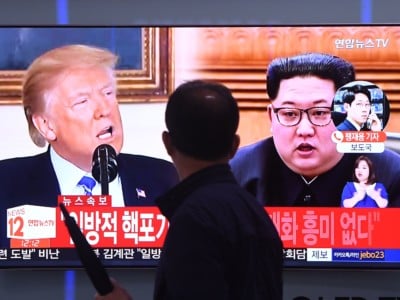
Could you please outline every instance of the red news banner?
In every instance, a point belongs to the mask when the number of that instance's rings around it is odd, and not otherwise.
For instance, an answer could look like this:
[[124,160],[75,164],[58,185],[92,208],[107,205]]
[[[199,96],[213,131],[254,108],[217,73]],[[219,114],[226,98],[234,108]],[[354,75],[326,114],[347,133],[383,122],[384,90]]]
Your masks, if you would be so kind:
[[349,143],[355,142],[374,143],[382,143],[386,141],[386,133],[383,131],[342,131],[343,137],[342,141],[340,142]]
[[[400,227],[400,209],[392,208],[375,209],[355,208],[317,208],[269,207],[265,209],[272,219],[281,237],[285,248],[372,248],[387,249],[400,248],[400,240],[393,237],[391,230]],[[74,218],[89,242],[95,248],[109,248],[113,247],[124,248],[153,247],[162,247],[168,228],[168,222],[156,207],[111,207],[111,198],[107,196],[60,196],[58,201],[64,203],[70,214]],[[69,248],[74,246],[69,236],[61,211],[57,208],[24,205],[7,210],[7,235],[10,239],[11,248]]]
[[[113,248],[162,247],[168,227],[168,221],[160,212],[157,207],[111,207],[111,196],[59,196],[58,202],[64,203],[69,213],[75,220],[88,241],[95,248]],[[10,239],[10,248],[69,248],[74,246],[64,222],[64,218],[59,208],[53,208],[26,205],[7,210],[7,235]],[[54,210],[53,214],[49,209]]]

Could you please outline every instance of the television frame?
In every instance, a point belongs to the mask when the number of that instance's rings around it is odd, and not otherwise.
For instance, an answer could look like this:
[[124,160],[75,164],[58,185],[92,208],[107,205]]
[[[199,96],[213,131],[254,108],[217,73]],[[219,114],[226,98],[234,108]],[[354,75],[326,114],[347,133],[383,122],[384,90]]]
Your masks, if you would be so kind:
[[[174,45],[174,37],[173,28],[142,28],[144,37],[142,55],[144,67],[134,70],[116,70],[122,103],[147,103],[157,101],[165,101],[168,94],[176,84],[174,80],[180,66],[175,65],[173,55],[177,49],[173,49]],[[246,58],[246,52],[258,47],[258,42],[254,42],[250,48],[244,48],[243,52],[236,53],[237,57],[232,58],[229,53],[218,60],[223,64],[211,64],[203,59],[208,56],[215,60],[216,53],[194,54],[199,60],[191,70],[183,70],[187,77],[178,77],[177,81],[195,78],[213,79],[214,78],[230,87],[238,100],[241,112],[254,110],[265,112],[268,101],[265,94],[265,69],[268,61],[277,55],[268,54],[268,60],[263,56],[257,56],[254,60]],[[263,33],[275,39],[282,40],[287,37],[286,33],[279,35],[279,28],[283,31],[293,28],[295,32],[294,36],[303,42],[302,47],[308,43],[312,44],[318,36],[312,37],[307,29],[318,28],[326,39],[342,39],[339,34],[341,29],[349,29],[343,35],[351,33],[350,40],[354,40],[355,29],[368,28],[366,36],[374,35],[373,29],[384,28],[379,32],[385,32],[397,40],[397,31],[400,32],[400,26],[384,25],[314,25],[310,26],[300,25],[285,25],[283,26],[262,26],[257,34]],[[1,70],[0,75],[0,96],[4,96],[0,101],[6,105],[20,104],[21,92],[20,88],[23,72],[14,70]],[[399,268],[400,260],[393,263],[378,264],[347,262],[338,262],[334,264],[323,262],[308,262],[300,261],[286,262],[285,267],[290,268],[373,268],[384,269]],[[383,90],[387,93],[393,112],[400,112],[400,98],[398,94],[400,88],[392,82],[393,78],[388,78],[382,85]],[[246,28],[250,31],[257,31],[257,27],[233,27],[231,34],[238,49],[249,44],[252,35],[246,35]],[[227,27],[202,28],[207,42],[214,43],[214,48],[227,35],[221,34]],[[363,80],[372,80],[367,75],[373,70],[379,73],[382,78],[382,72],[379,68],[379,59],[368,66],[365,61],[355,59],[356,64],[361,70],[360,74]],[[66,260],[64,265],[41,264],[40,266],[32,265],[34,267],[79,267],[79,262],[71,251],[72,259]],[[113,264],[106,264],[107,267],[155,267],[158,261],[148,264],[129,264],[125,262]],[[400,64],[391,62],[387,64],[387,73],[392,74],[400,69]],[[325,36],[323,31],[327,28],[338,28],[335,32]],[[23,266],[11,265],[10,268],[17,268],[30,266],[26,262]],[[220,48],[222,52],[229,46],[225,44]],[[263,49],[270,47],[272,42],[269,42]],[[381,251],[375,249],[371,247],[371,251]],[[336,49],[333,54],[341,52]],[[392,59],[396,54],[390,53]],[[271,52],[276,53],[276,49],[272,49]],[[296,51],[283,46],[290,51]],[[168,65],[174,63],[174,68]],[[288,55],[288,51],[283,54]],[[307,43],[303,41],[308,39]]]

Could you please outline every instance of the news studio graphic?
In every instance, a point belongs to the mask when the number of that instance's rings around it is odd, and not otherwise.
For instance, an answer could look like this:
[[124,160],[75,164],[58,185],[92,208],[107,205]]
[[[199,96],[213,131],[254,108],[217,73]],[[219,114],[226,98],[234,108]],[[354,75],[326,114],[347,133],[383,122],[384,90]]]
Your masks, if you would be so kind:
[[10,240],[10,248],[31,248],[38,247],[45,248],[50,246],[50,239],[56,238],[56,209],[51,207],[45,207],[30,205],[24,205],[8,209],[7,210],[7,236]]
[[366,81],[353,81],[343,86],[336,91],[332,105],[333,117],[337,130],[331,134],[331,140],[337,144],[337,151],[343,153],[379,153],[383,152],[385,147],[386,135],[383,130],[388,122],[390,113],[390,109],[389,102],[383,90],[373,83]]
[[75,221],[75,219],[70,216],[64,204],[60,203],[59,205],[62,213],[65,219],[65,224],[74,243],[80,259],[87,273],[95,288],[100,295],[105,295],[113,291],[113,286],[108,275],[101,262],[89,244]]

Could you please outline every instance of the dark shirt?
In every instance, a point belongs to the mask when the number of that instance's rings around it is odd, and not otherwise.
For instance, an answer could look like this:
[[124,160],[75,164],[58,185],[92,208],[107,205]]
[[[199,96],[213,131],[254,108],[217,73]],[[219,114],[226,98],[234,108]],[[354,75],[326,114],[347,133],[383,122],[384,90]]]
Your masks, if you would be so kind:
[[[232,170],[240,185],[253,194],[262,205],[269,206],[311,206],[340,207],[342,190],[348,181],[352,181],[355,160],[361,153],[345,153],[342,158],[333,168],[317,177],[311,184],[307,185],[300,175],[289,169],[278,155],[272,138],[268,138],[254,144],[241,148],[230,162]],[[400,206],[400,156],[389,149],[382,153],[366,154],[373,161],[376,171],[376,178],[387,187],[389,198],[389,206]]]
[[168,193],[157,200],[160,210],[171,221],[165,242],[156,280],[154,299],[188,299],[192,300],[233,299],[253,300],[251,299],[276,300],[282,299],[282,244],[275,227],[263,208],[256,202],[254,198],[238,185],[228,165],[217,165],[202,170],[185,179]]
[[344,121],[337,126],[337,130],[342,131],[358,131],[358,129],[347,119],[344,120]]

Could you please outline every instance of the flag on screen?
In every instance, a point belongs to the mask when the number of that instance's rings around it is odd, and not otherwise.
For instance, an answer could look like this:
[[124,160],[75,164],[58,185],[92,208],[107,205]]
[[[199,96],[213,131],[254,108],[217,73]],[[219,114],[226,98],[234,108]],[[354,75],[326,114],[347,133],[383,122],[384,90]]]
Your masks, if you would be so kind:
[[146,198],[146,194],[145,191],[139,188],[136,188],[137,196],[139,198]]

